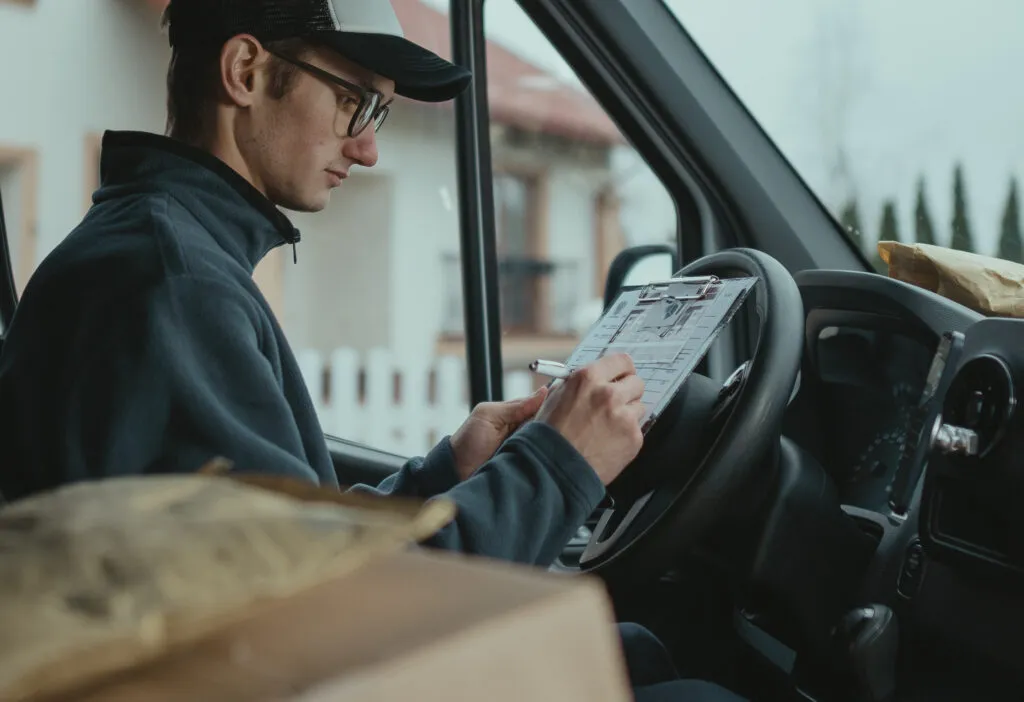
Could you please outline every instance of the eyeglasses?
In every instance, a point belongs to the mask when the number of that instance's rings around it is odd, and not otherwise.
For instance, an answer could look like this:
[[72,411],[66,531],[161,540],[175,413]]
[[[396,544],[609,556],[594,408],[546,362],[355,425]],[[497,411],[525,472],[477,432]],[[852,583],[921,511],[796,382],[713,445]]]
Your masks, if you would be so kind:
[[358,97],[359,101],[355,111],[351,116],[347,130],[348,136],[354,138],[360,135],[370,124],[374,124],[374,132],[378,131],[383,124],[390,110],[390,104],[380,105],[384,97],[381,92],[368,89],[339,77],[314,65],[274,52],[270,52],[276,57],[301,69],[319,78],[342,88]]

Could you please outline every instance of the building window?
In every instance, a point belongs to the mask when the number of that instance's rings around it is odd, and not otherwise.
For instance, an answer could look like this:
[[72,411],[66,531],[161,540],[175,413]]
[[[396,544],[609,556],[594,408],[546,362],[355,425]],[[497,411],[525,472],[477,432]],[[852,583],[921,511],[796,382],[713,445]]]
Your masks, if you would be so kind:
[[538,249],[537,176],[508,173],[497,173],[494,178],[494,191],[496,230],[496,236],[499,256],[530,257]]
[[496,173],[494,179],[494,200],[497,254],[500,273],[500,291],[502,326],[507,333],[544,333],[543,300],[546,290],[545,277],[551,273],[551,265],[541,257],[542,245],[538,209],[538,180],[536,176],[513,173]]
[[[535,168],[505,166],[494,173],[494,206],[502,333],[514,337],[556,337],[571,336],[573,332],[572,315],[579,296],[579,262],[575,260],[553,260],[547,250],[547,184],[544,172]],[[458,254],[445,254],[445,278],[447,287],[443,337],[458,338],[463,335],[463,308],[461,302],[461,269]]]

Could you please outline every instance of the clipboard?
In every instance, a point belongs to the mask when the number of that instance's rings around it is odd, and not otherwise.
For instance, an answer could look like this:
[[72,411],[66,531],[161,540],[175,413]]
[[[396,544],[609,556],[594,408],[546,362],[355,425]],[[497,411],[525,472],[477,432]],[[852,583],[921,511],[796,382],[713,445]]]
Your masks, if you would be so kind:
[[646,382],[643,400],[647,410],[641,421],[642,431],[646,434],[744,302],[757,281],[756,277],[726,278],[711,275],[698,277],[676,277],[644,284],[624,287],[614,301],[588,331],[564,364],[571,370],[578,369],[609,353],[625,352],[632,357],[638,375]]
[[715,284],[721,282],[717,276],[710,275],[699,277],[684,277],[672,278],[664,281],[646,284],[643,289],[662,287],[670,287],[674,285],[693,285],[698,286],[698,290],[692,295],[683,295],[663,293],[656,296],[645,297],[642,293],[640,303],[655,302],[662,299],[669,298],[677,300],[699,300],[705,298]]

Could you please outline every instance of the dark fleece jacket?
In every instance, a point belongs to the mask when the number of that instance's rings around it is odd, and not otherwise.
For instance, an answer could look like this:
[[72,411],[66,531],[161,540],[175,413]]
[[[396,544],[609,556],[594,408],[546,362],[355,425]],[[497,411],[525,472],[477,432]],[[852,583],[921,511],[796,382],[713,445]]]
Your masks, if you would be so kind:
[[[103,141],[101,185],[83,222],[44,260],[28,284],[5,341],[0,363],[0,441],[7,457],[0,469],[0,490],[10,500],[73,481],[128,474],[189,472],[217,455],[231,459],[239,470],[287,475],[334,487],[339,483],[318,418],[288,342],[251,274],[268,250],[300,239],[287,217],[239,175],[211,155],[158,135],[109,131]],[[443,494],[457,504],[458,518],[428,543],[436,547],[547,566],[602,498],[604,489],[587,463],[559,433],[543,423],[531,422],[506,441],[495,456],[468,480],[458,483],[449,441],[445,439],[423,459],[413,459],[381,485],[354,488],[388,494],[430,497]]]

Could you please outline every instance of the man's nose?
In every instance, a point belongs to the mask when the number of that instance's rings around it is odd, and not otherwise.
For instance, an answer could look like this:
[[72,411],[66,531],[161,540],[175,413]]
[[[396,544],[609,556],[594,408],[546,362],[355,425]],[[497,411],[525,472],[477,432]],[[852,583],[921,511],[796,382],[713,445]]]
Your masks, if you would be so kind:
[[379,157],[376,140],[376,133],[372,125],[365,129],[357,136],[346,140],[342,149],[342,155],[358,164],[368,168],[375,165]]

